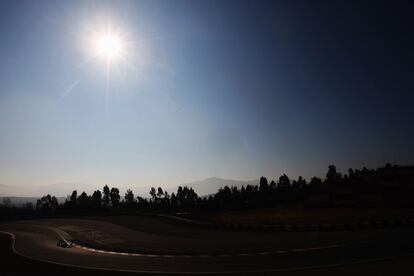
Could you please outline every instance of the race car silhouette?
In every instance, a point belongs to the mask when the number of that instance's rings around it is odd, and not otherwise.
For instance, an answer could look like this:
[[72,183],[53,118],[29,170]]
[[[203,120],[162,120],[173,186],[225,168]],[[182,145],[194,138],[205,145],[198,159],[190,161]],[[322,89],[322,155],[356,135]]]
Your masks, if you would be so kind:
[[60,240],[57,242],[57,246],[65,248],[69,248],[73,247],[73,244],[72,243],[68,243],[68,242],[64,240]]

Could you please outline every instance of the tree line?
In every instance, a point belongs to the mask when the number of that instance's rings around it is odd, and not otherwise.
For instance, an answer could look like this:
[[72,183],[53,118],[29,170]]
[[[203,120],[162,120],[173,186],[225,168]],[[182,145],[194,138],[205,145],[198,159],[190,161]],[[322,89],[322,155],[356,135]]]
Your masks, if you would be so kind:
[[207,212],[229,210],[244,210],[290,204],[302,204],[306,207],[373,206],[414,207],[414,166],[408,167],[386,164],[386,166],[372,170],[365,168],[358,170],[349,169],[347,174],[338,173],[334,165],[329,166],[325,179],[314,177],[308,182],[302,177],[292,180],[285,174],[281,175],[277,181],[272,180],[269,182],[266,177],[261,177],[258,185],[248,185],[240,187],[222,187],[215,194],[200,197],[191,187],[178,187],[177,191],[170,194],[161,188],[152,187],[149,192],[149,197],[135,196],[132,190],[128,189],[122,198],[118,188],[105,185],[102,190],[96,190],[90,195],[84,192],[79,194],[75,189],[67,198],[64,203],[59,204],[57,198],[48,194],[38,200],[34,208],[29,207],[17,208],[4,205],[0,205],[0,215],[4,213],[8,217],[10,212],[22,217],[22,213],[30,216],[59,216],[126,213],[151,212],[175,213],[182,212]]

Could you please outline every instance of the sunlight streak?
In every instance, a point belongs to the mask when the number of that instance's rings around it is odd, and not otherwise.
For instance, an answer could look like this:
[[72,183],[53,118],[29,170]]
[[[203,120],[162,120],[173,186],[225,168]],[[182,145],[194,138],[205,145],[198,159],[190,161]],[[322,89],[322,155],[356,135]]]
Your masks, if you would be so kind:
[[79,81],[80,80],[77,80],[71,84],[64,92],[60,98],[59,102],[60,101],[63,101],[68,94],[71,93],[72,90],[78,85]]
[[[84,58],[76,68],[86,72],[91,69],[99,74],[97,76],[97,81],[101,80],[102,90],[106,110],[108,109],[112,92],[111,90],[122,91],[121,86],[130,84],[133,85],[139,82],[146,84],[152,83],[149,77],[154,67],[158,69],[171,71],[171,66],[164,61],[153,54],[152,46],[156,46],[154,41],[158,41],[178,38],[188,35],[188,33],[147,36],[133,32],[131,27],[121,21],[115,22],[116,19],[107,14],[103,15],[96,15],[94,19],[88,21],[81,25],[81,29],[71,34],[80,42],[80,46],[84,54]],[[68,93],[66,91],[63,97],[67,96],[73,88],[71,86]],[[141,36],[141,40],[136,38]]]

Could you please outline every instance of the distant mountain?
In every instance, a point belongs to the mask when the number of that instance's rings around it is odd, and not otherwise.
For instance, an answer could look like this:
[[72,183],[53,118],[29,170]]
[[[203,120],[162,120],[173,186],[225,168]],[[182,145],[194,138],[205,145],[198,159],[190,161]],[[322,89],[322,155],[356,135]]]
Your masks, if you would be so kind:
[[0,196],[12,196],[19,195],[24,192],[24,187],[19,187],[21,186],[16,187],[7,185],[0,184]]
[[[25,206],[27,203],[32,204],[33,208],[34,206],[35,208],[37,200],[41,197],[12,197],[14,196],[8,197],[4,197],[0,196],[0,205],[10,204],[11,206],[22,207],[20,206]],[[57,197],[58,202],[61,203],[65,202],[66,197]]]
[[55,196],[58,197],[66,197],[71,194],[73,190],[77,190],[79,196],[84,190],[87,194],[92,194],[94,190],[99,189],[100,191],[103,187],[99,187],[97,188],[92,186],[84,183],[76,183],[66,182],[64,183],[56,183],[54,184],[37,187],[36,190],[40,192],[40,195],[50,194]]
[[77,190],[79,194],[84,191],[89,194],[96,190],[92,186],[82,183],[54,183],[56,184],[37,186],[16,186],[4,185],[0,184],[0,196],[7,197],[12,197],[10,196],[19,197],[40,197],[47,194],[53,195],[57,197],[65,197],[71,194],[73,190]]
[[[216,193],[220,188],[226,186],[230,187],[234,186],[240,188],[244,185],[245,186],[249,184],[252,185],[259,185],[259,179],[248,181],[235,180],[227,179],[223,179],[215,177],[211,177],[206,179],[183,184],[179,186],[183,186],[192,187],[196,193],[200,196],[204,196]],[[178,188],[177,186],[166,190],[171,194],[173,191],[175,194]]]
[[[0,184],[0,197],[16,197],[16,202],[20,198],[39,198],[44,195],[50,194],[59,198],[65,198],[72,193],[73,190],[77,190],[79,196],[84,190],[89,196],[97,189],[102,191],[102,187],[96,187],[82,183],[74,183],[68,182],[66,183],[57,183],[49,185],[35,186],[13,186]],[[211,177],[203,180],[186,183],[171,188],[167,188],[168,193],[177,192],[178,186],[185,186],[192,187],[199,196],[204,196],[216,193],[219,188],[226,186],[230,187],[235,186],[239,188],[243,185],[258,185],[259,179],[248,181],[225,179],[215,177]],[[130,186],[136,196],[139,196],[148,198],[150,189],[152,187],[140,186]],[[126,188],[122,187],[119,187],[121,196],[126,192]]]

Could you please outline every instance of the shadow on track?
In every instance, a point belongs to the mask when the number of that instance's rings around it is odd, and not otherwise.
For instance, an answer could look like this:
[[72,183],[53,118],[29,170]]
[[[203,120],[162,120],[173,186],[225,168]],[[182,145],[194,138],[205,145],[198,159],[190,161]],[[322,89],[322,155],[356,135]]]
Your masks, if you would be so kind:
[[[137,275],[133,273],[116,272],[88,269],[84,269],[45,263],[24,258],[14,253],[12,249],[12,237],[6,234],[0,233],[0,275],[29,275],[27,274],[57,275]],[[315,269],[302,271],[298,271],[279,273],[276,275],[288,275],[292,276],[303,275],[316,275],[320,276],[329,275],[337,275],[337,276],[354,274],[355,275],[396,275],[411,274],[414,270],[411,264],[414,260],[414,257],[402,257],[402,258],[381,262],[331,268]],[[271,273],[259,274],[262,275],[275,275]],[[172,272],[170,275],[174,275]]]
[[[116,275],[113,272],[99,271],[56,265],[40,262],[28,259],[20,256],[12,252],[12,238],[6,234],[0,233],[0,258],[1,262],[0,267],[0,275],[27,275],[31,274],[38,275],[79,275],[84,276],[89,275]],[[134,274],[128,273],[122,273],[122,275],[132,275]]]

